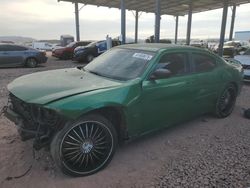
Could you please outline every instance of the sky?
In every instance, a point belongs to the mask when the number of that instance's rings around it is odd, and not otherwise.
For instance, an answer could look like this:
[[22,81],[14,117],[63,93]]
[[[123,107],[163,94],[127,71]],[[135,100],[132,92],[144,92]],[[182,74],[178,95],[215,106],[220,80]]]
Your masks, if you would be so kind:
[[[75,36],[74,4],[67,2],[57,2],[57,0],[0,0],[0,36],[18,36],[31,37],[39,40],[46,39],[59,39],[61,34],[69,34]],[[82,40],[99,40],[103,39],[108,35],[114,38],[120,35],[120,11],[114,8],[96,7],[97,6],[85,5],[80,12],[80,34]],[[218,9],[216,10],[193,14],[191,38],[196,39],[200,39],[219,38],[222,14],[222,9]],[[235,31],[250,31],[250,3],[237,7],[235,26]],[[154,23],[155,17],[153,13],[142,13],[139,19],[139,38],[144,39],[154,34]],[[175,28],[175,20],[174,16],[164,15],[161,18],[161,29],[160,38],[174,38]],[[127,37],[134,38],[135,19],[132,11],[126,11],[126,19]],[[179,38],[186,38],[187,17],[189,16],[181,16],[179,19]],[[229,7],[227,23],[226,36],[228,38],[232,11]],[[79,8],[83,5],[79,4]]]

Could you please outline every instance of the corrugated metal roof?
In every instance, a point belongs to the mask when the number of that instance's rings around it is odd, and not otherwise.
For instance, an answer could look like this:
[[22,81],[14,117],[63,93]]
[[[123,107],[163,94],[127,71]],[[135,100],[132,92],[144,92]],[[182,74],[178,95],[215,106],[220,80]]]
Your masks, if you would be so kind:
[[[190,0],[161,0],[161,14],[164,15],[172,15],[176,16],[178,15],[180,16],[188,14]],[[155,11],[155,0],[125,0],[126,9],[129,10],[138,10],[138,11],[154,13]],[[193,13],[201,12],[215,9],[222,8],[223,6],[223,0],[192,0],[193,6]],[[120,8],[120,0],[57,0],[60,1],[65,1],[72,2],[72,3],[76,2],[84,4],[108,7],[113,8]],[[234,4],[238,5],[243,4],[250,3],[250,0],[229,0],[229,5],[233,5]]]

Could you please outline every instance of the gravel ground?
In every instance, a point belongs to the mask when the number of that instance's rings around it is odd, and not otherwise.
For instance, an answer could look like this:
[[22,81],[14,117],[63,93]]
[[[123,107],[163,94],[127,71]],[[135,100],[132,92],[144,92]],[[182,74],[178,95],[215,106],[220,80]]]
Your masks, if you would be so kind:
[[[47,148],[40,151],[36,152],[34,161],[32,155],[32,141],[21,142],[13,123],[9,121],[4,117],[0,117],[0,188],[16,188],[23,187],[27,188],[62,187],[60,188],[69,187],[73,188],[86,187],[103,187],[112,188],[129,187],[133,188],[154,187],[191,187],[189,188],[201,187],[250,188],[250,120],[246,119],[242,117],[242,108],[250,108],[250,85],[245,84],[243,88],[235,109],[232,115],[225,119],[217,119],[209,115],[200,117],[194,120],[135,140],[119,148],[114,158],[108,167],[100,172],[91,176],[79,178],[74,178],[63,175],[54,165]],[[60,61],[50,56],[48,63],[40,67],[34,69],[24,68],[12,68],[0,69],[0,109],[7,103],[7,92],[6,85],[14,79],[22,75],[34,72],[75,66],[79,65],[70,61]],[[32,168],[28,174],[21,178],[17,179],[8,179],[8,177],[20,175],[28,169],[31,164],[33,164]]]

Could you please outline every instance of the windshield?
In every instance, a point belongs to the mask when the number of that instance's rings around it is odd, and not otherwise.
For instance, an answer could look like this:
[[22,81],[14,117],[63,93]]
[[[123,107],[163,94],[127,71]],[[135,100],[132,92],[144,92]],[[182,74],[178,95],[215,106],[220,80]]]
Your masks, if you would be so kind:
[[145,51],[137,50],[125,49],[117,48],[111,50],[107,52],[95,59],[89,64],[84,68],[86,70],[94,74],[100,75],[101,76],[119,80],[130,80],[139,77],[144,71],[147,66],[149,61],[152,59],[155,54],[156,53]]

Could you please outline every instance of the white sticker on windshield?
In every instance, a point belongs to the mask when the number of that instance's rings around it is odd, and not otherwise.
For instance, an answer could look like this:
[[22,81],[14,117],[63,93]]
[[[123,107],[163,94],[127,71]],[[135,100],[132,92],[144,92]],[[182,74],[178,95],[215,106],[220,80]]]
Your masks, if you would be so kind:
[[148,61],[152,59],[153,56],[151,55],[140,53],[135,53],[133,56],[133,57],[145,60],[149,60]]

